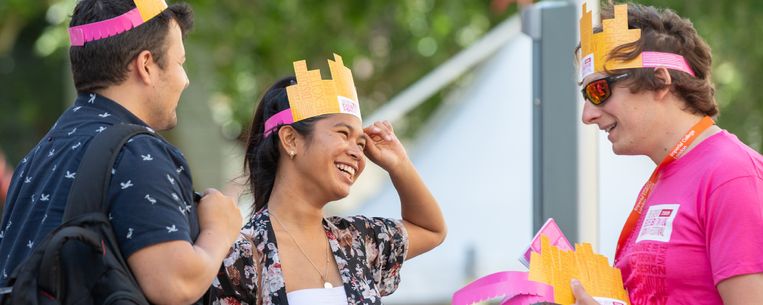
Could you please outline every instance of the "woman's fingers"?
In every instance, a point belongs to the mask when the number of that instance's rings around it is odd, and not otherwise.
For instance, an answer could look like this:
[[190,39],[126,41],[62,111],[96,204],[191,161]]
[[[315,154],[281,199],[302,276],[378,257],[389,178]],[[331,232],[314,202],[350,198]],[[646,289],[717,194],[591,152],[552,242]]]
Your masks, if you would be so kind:
[[386,121],[377,121],[368,127],[363,130],[370,136],[373,141],[383,141],[381,140],[389,141],[393,141],[393,131],[390,123]]
[[373,125],[370,126],[365,128],[364,131],[371,141],[376,142],[382,141],[383,137],[381,135],[381,130],[377,127]]

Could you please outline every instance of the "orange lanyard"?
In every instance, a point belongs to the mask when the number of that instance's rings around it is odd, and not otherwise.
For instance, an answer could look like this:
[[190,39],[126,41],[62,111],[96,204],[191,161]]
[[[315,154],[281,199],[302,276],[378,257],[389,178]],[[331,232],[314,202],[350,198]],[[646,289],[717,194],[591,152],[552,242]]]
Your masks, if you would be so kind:
[[633,209],[628,218],[620,234],[616,251],[615,260],[618,260],[624,245],[634,230],[637,222],[643,211],[644,206],[659,178],[659,174],[660,170],[672,162],[678,159],[698,136],[708,128],[715,124],[712,118],[706,116],[693,126],[680,140],[671,151],[655,169],[646,183],[640,191]]

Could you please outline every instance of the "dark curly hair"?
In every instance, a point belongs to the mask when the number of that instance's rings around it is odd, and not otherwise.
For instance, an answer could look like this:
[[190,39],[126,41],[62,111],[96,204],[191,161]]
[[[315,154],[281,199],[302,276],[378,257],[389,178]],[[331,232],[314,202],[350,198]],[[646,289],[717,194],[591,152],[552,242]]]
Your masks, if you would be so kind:
[[[719,112],[718,105],[715,98],[715,89],[711,77],[712,56],[710,47],[698,34],[690,20],[681,17],[669,9],[661,9],[634,3],[628,3],[628,24],[630,29],[641,29],[641,38],[635,42],[624,44],[613,49],[608,56],[606,60],[627,61],[634,59],[644,51],[654,51],[678,54],[684,57],[696,76],[692,76],[684,72],[668,69],[673,83],[668,85],[655,77],[655,70],[639,68],[618,70],[617,73],[628,72],[630,76],[626,84],[632,92],[663,89],[669,86],[670,90],[686,102],[687,110],[692,113],[713,116],[717,116]],[[601,6],[601,20],[614,18],[614,4],[608,3]],[[601,32],[603,28],[597,27],[593,32]],[[605,71],[609,74],[615,74],[611,71]]]

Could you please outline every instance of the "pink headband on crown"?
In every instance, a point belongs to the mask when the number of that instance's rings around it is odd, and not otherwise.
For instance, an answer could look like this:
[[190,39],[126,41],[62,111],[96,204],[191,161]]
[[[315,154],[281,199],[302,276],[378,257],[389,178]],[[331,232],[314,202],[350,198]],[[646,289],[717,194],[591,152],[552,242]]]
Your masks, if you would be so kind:
[[288,109],[283,110],[272,116],[265,121],[264,132],[264,137],[269,136],[278,126],[288,124],[295,123],[291,112],[291,108],[286,108]]
[[164,0],[134,0],[136,8],[129,11],[121,15],[110,19],[72,27],[69,30],[70,40],[71,46],[84,46],[85,43],[106,38],[115,36],[130,30],[148,21],[162,12],[168,7]]

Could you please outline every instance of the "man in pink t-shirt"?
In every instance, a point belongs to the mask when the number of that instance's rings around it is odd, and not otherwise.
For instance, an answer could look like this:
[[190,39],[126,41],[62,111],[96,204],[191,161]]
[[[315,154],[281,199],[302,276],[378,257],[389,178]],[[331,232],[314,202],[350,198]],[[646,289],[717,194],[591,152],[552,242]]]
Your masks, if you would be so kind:
[[[742,143],[733,135],[725,131],[720,131],[707,138],[679,159],[661,169],[659,179],[647,202],[634,230],[621,252],[615,266],[621,269],[625,286],[628,290],[633,304],[724,304],[723,299],[716,286],[723,281],[738,275],[751,274],[763,272],[763,171],[763,157]],[[758,286],[758,291],[763,290],[763,286]]]
[[[614,265],[621,269],[624,284],[633,305],[693,304],[763,304],[763,157],[715,124],[712,118],[719,114],[710,74],[712,58],[710,49],[689,22],[671,11],[629,3],[627,7],[606,5],[600,11],[606,28],[591,28],[589,22],[581,20],[580,67],[585,101],[582,117],[584,124],[594,124],[606,132],[616,155],[646,155],[658,165],[637,198],[633,211],[624,226],[618,244]],[[571,284],[579,305],[597,304],[574,279]]]

